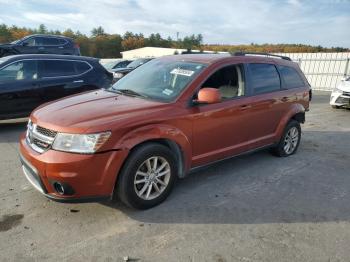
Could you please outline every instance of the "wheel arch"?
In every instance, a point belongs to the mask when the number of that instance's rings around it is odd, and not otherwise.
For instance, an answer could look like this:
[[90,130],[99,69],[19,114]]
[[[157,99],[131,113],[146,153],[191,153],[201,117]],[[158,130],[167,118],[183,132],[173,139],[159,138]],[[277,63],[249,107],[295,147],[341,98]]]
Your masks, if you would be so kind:
[[151,125],[137,129],[130,132],[119,140],[115,148],[123,148],[129,151],[124,161],[138,148],[148,143],[157,143],[165,146],[169,148],[175,155],[178,164],[179,164],[178,172],[177,176],[181,178],[185,176],[190,168],[191,152],[191,146],[187,136],[180,130],[175,127],[164,125]]
[[305,111],[306,111],[303,105],[299,104],[293,104],[282,118],[277,128],[276,133],[276,142],[279,141],[282,135],[285,128],[289,121],[293,119],[294,120],[298,121],[300,123],[304,123],[305,121]]

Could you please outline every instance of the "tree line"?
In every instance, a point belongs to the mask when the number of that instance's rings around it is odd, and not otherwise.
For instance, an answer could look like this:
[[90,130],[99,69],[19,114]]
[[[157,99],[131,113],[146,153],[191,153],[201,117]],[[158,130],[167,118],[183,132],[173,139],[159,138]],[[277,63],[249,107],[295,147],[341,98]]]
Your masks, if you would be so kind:
[[122,57],[120,52],[148,46],[170,48],[205,50],[217,52],[223,51],[228,52],[244,51],[247,52],[333,52],[341,52],[350,51],[348,48],[337,47],[327,48],[320,46],[315,46],[299,44],[258,44],[252,43],[248,45],[237,45],[203,44],[203,37],[201,34],[185,36],[184,38],[174,39],[170,37],[164,38],[158,33],[153,33],[146,37],[141,33],[126,32],[124,35],[116,34],[109,34],[100,26],[92,30],[89,36],[78,31],[67,29],[63,31],[55,30],[48,30],[46,26],[42,23],[37,29],[23,27],[11,26],[4,24],[0,24],[0,43],[8,43],[32,34],[47,34],[62,35],[73,38],[77,44],[79,44],[82,55],[101,58]]

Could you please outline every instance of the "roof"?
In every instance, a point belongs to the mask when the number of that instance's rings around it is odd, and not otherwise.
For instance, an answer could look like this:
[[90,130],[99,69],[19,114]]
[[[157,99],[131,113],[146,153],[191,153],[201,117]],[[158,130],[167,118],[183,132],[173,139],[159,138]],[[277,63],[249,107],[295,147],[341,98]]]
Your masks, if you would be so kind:
[[65,55],[45,54],[22,54],[18,55],[14,55],[5,57],[6,59],[6,61],[14,61],[24,59],[60,59],[71,60],[90,61],[98,61],[98,59],[97,58],[81,56]]
[[273,61],[279,64],[288,64],[292,63],[294,64],[296,63],[290,61],[279,58],[267,57],[268,56],[258,55],[251,55],[237,56],[229,54],[185,54],[181,55],[177,55],[165,56],[158,59],[161,59],[177,61],[198,62],[198,63],[211,64],[218,62],[229,61],[234,61],[259,62],[269,62]]
[[69,37],[61,35],[47,34],[34,34],[26,36],[27,37],[37,36],[44,37],[54,37],[61,38],[65,38],[72,39]]

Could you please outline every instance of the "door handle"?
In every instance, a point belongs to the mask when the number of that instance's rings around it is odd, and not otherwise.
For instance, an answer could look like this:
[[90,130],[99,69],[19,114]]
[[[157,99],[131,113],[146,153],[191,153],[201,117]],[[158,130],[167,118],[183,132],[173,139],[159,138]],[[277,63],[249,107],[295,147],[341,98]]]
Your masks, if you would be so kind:
[[61,49],[65,48],[62,46],[57,47],[60,49]]
[[239,109],[242,110],[246,110],[251,108],[253,106],[249,105],[242,105],[242,107],[241,105]]
[[77,80],[73,81],[73,83],[83,83],[85,81],[83,80]]
[[46,48],[42,47],[38,47],[38,50],[44,50]]
[[288,101],[288,97],[284,96],[286,97],[284,97],[280,100],[283,102],[287,102]]

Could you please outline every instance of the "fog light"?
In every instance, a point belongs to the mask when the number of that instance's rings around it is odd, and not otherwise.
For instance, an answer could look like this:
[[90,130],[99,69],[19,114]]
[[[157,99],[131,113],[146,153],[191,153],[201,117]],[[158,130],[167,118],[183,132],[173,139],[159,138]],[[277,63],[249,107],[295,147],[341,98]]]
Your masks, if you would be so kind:
[[54,184],[54,188],[58,194],[59,193],[60,195],[64,195],[65,194],[65,190],[63,186],[63,185],[58,182],[55,182]]

